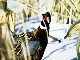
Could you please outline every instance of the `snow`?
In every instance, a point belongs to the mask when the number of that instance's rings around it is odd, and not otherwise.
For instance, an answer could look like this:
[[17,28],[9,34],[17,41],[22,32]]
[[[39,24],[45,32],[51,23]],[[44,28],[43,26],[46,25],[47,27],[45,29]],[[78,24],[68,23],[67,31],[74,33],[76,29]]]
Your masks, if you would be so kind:
[[[50,26],[50,35],[55,37],[61,40],[61,43],[59,43],[56,41],[55,41],[49,37],[48,38],[48,43],[43,56],[42,59],[43,60],[77,60],[76,49],[76,43],[78,36],[78,35],[71,36],[68,42],[66,39],[64,39],[65,34],[66,36],[67,30],[67,26],[68,25],[64,24],[58,22],[58,23],[55,22],[56,20],[54,16],[52,16],[52,20]],[[41,20],[37,22],[37,20],[32,18],[32,20],[30,17],[30,21],[26,21],[25,23],[26,25],[26,32],[28,32],[32,31],[38,27],[39,25],[40,27],[40,22]],[[22,30],[24,28],[22,26],[24,25],[19,24],[20,22],[19,20],[16,24],[16,33],[19,34],[23,32]],[[18,26],[20,25],[21,25],[19,29]]]

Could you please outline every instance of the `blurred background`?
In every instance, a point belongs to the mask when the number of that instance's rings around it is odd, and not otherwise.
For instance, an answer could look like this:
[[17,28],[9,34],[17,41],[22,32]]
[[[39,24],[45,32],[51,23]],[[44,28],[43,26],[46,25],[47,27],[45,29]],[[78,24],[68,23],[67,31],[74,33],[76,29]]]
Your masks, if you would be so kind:
[[[50,12],[51,16],[50,31],[49,31],[51,36],[56,37],[54,38],[48,37],[44,40],[47,40],[48,38],[48,42],[43,54],[42,59],[43,60],[80,60],[80,28],[80,0],[0,0],[0,60],[32,60],[32,58],[34,58],[33,60],[38,60],[39,55],[38,53],[34,54],[36,51],[41,49],[40,42],[38,41],[34,41],[33,37],[35,36],[31,35],[28,35],[34,33],[35,35],[34,31],[36,32],[39,26],[41,27],[42,15],[43,14],[47,12]],[[62,42],[60,43],[58,43],[55,38],[56,38]],[[31,53],[35,55],[37,56],[32,56],[30,55]],[[28,42],[30,41],[32,37],[33,41]]]

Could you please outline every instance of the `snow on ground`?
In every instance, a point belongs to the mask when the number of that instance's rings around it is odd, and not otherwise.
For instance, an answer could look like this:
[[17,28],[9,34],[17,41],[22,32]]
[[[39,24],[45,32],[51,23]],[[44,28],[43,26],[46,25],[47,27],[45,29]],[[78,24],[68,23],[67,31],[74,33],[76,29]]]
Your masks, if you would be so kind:
[[55,42],[53,40],[50,42],[49,42],[47,46],[43,57],[42,60],[70,60],[75,58],[76,56],[76,39],[74,40],[67,41],[64,39],[61,43]]
[[[67,31],[66,27],[67,29],[67,25],[66,24],[58,23],[55,22],[56,20],[54,16],[53,15],[52,20],[50,26],[50,35],[55,37],[59,39],[61,39],[61,41],[63,42],[59,43],[56,41],[55,41],[49,37],[48,39],[48,43],[43,56],[42,59],[43,60],[77,60],[76,57],[77,57],[76,52],[76,43],[78,35],[71,36],[69,41],[68,41],[65,39],[64,38],[65,34],[66,36]],[[37,22],[37,20],[35,19],[31,19],[28,21],[26,21],[25,25],[26,23],[26,32],[28,32],[32,31],[37,28],[40,24],[40,22],[41,20]],[[16,33],[19,34],[23,32],[23,27],[21,26],[23,26],[21,22],[17,22],[16,25]],[[21,25],[20,28],[17,26]]]
[[44,53],[42,60],[77,60],[76,57],[77,57],[76,52],[76,43],[78,35],[77,35],[70,37],[70,40],[68,41],[65,39],[64,38],[65,34],[66,36],[67,31],[66,27],[67,29],[67,25],[65,24],[58,23],[54,23],[55,21],[54,22],[55,19],[51,22],[50,27],[50,35],[51,35],[59,39],[63,39],[61,41],[63,42],[59,43],[55,41],[49,37],[48,39],[48,41],[49,39],[48,44]]

